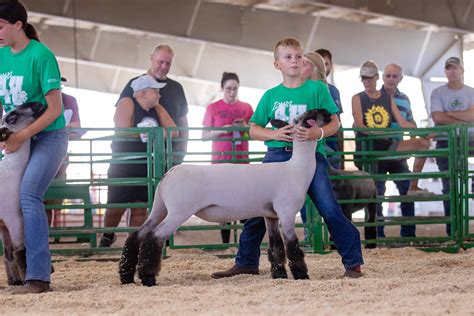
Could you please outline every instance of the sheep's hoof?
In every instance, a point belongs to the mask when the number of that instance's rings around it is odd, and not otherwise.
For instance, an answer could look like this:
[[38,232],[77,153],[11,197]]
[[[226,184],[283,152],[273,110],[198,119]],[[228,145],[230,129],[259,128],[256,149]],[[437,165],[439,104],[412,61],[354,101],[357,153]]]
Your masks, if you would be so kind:
[[141,280],[142,284],[142,285],[150,287],[156,285],[156,280],[155,275],[144,275]]
[[292,270],[292,274],[295,280],[309,279],[309,275],[308,275],[307,271],[297,270]]
[[21,280],[9,280],[8,283],[9,286],[20,286],[24,285],[24,282]]
[[302,262],[296,263],[290,262],[289,265],[292,275],[295,280],[308,279],[309,279],[307,266],[306,265],[304,261]]
[[285,265],[272,265],[271,271],[271,275],[273,279],[287,279],[288,277],[286,270],[284,266]]
[[120,280],[122,285],[134,283],[134,273],[126,273],[122,271],[121,270],[120,276]]

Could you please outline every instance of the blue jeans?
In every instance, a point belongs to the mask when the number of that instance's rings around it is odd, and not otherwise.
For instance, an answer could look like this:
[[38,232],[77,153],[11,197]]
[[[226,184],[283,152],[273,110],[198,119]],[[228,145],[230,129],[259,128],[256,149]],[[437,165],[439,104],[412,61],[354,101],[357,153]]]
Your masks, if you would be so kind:
[[[379,161],[378,164],[376,173],[383,174],[410,173],[406,160],[392,160],[390,161]],[[402,216],[413,217],[415,214],[414,202],[405,202],[401,204],[401,210]],[[403,237],[416,237],[416,225],[401,225],[400,236]],[[401,197],[406,195],[410,185],[410,180],[401,180],[397,181],[394,181]],[[385,181],[376,181],[377,190],[377,194],[381,196],[385,195],[386,188],[385,185]],[[383,209],[382,204],[378,203],[377,206],[377,220],[383,221]],[[377,237],[385,237],[384,230],[384,226],[377,226]]]
[[[327,157],[327,159],[329,163],[333,168],[337,169],[341,169],[341,160],[342,160],[340,155],[332,155]],[[327,141],[326,139],[326,144],[325,148],[327,153],[338,151],[339,151],[339,145],[338,141]]]
[[[334,196],[327,172],[328,161],[320,154],[316,153],[317,166],[315,174],[308,190],[308,194],[327,225],[338,251],[342,258],[343,265],[347,269],[358,266],[363,264],[360,239],[360,234],[356,228],[344,215]],[[246,267],[255,268],[259,266],[260,250],[260,245],[266,232],[265,222],[263,217],[249,219],[245,224],[240,239],[239,247],[235,263],[241,267]],[[263,163],[281,162],[290,160],[292,153],[281,149],[270,148],[265,156]]]
[[68,140],[66,129],[55,131],[43,131],[32,137],[30,158],[21,184],[20,193],[20,201],[23,215],[27,268],[25,280],[38,280],[50,282],[51,264],[51,258],[48,241],[48,225],[47,218],[43,202],[43,197],[48,187],[54,178],[67,152]]

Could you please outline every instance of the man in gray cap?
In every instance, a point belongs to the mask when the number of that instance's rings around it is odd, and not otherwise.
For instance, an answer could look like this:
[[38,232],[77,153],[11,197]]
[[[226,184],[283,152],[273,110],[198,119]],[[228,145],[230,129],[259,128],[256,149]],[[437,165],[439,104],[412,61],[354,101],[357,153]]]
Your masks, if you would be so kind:
[[[474,89],[464,84],[463,78],[464,70],[462,62],[459,57],[449,57],[445,63],[445,73],[448,83],[434,90],[431,95],[431,116],[436,126],[459,124],[465,124],[474,123]],[[448,157],[437,157],[436,160],[440,172],[449,170]],[[443,190],[443,194],[449,194],[450,190],[449,182],[449,178],[442,178]],[[436,148],[447,148],[448,146],[446,139],[438,138]],[[445,216],[450,216],[450,201],[444,201],[444,208]],[[474,146],[474,129],[469,129],[470,146]],[[452,234],[450,224],[447,224],[446,231],[448,235]]]
[[[176,127],[175,123],[168,113],[160,103],[160,99],[161,89],[165,87],[166,83],[158,82],[149,75],[143,75],[131,81],[130,86],[133,92],[132,98],[126,98],[117,104],[114,119],[114,127],[119,128],[148,127]],[[108,187],[107,200],[107,204],[125,203],[148,202],[148,192],[144,186],[136,185],[112,185]],[[133,159],[133,163],[116,163],[112,162],[108,170],[108,178],[146,178],[148,173],[147,162],[145,158]],[[111,145],[112,153],[142,152],[147,153],[147,133],[140,134],[141,141],[131,140],[132,141],[114,140]],[[123,206],[118,208],[107,208],[104,218],[104,227],[116,227],[120,222],[122,217],[126,210]],[[140,226],[146,219],[148,214],[146,208],[140,207],[135,207],[130,210],[129,226]],[[101,238],[100,247],[110,247],[116,238],[115,233],[104,233]]]

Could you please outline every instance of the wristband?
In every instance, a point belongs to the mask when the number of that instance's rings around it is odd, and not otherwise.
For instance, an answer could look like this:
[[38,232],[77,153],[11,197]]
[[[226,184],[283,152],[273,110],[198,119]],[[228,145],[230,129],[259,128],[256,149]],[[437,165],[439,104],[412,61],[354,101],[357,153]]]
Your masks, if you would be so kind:
[[321,135],[319,139],[316,140],[319,141],[323,139],[324,137],[324,129],[322,128],[320,128],[321,132]]

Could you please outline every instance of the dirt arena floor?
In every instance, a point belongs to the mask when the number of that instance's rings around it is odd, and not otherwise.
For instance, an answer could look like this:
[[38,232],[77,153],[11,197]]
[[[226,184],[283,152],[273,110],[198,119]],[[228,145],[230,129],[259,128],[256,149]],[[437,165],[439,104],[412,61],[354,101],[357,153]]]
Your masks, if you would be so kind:
[[173,250],[169,259],[163,260],[163,268],[156,287],[147,288],[137,284],[121,286],[118,277],[118,263],[114,261],[99,261],[105,257],[94,257],[99,260],[78,261],[78,257],[70,258],[56,258],[52,292],[36,295],[15,296],[11,294],[11,287],[7,287],[3,264],[0,270],[0,315],[90,315],[103,314],[126,315],[323,315],[474,315],[474,249],[453,254],[424,252],[411,248],[399,248],[393,249],[382,248],[373,250],[364,250],[363,278],[357,279],[345,279],[340,277],[344,273],[338,254],[319,255],[311,254],[305,255],[311,280],[271,280],[267,257],[262,255],[260,276],[240,276],[218,280],[211,279],[210,274],[214,271],[229,268],[233,263],[233,259],[219,259],[215,252],[196,250]]

